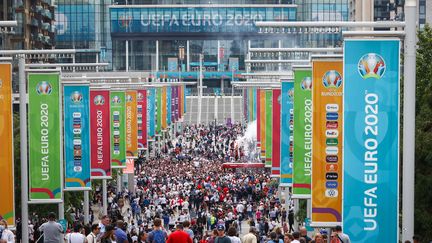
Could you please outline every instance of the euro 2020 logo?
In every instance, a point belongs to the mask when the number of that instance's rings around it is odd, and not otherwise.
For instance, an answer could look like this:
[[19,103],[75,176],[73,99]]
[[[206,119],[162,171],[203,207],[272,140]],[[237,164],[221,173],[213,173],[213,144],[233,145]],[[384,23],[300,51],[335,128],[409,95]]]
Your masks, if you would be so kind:
[[128,103],[133,101],[133,97],[131,95],[127,95],[126,98],[126,102],[128,102]]
[[119,96],[114,96],[112,99],[112,104],[120,104],[121,102],[121,100]]
[[82,94],[78,91],[74,91],[71,96],[71,100],[73,103],[78,104],[82,102],[83,98]]
[[305,77],[301,82],[301,89],[304,90],[311,90],[312,88],[312,81],[311,77]]
[[292,100],[294,96],[294,89],[292,88],[288,90],[288,96],[290,100]]
[[379,55],[375,53],[368,53],[360,58],[358,65],[358,69],[360,76],[364,79],[370,78],[381,79],[384,74],[386,69],[386,65],[384,59]]
[[95,96],[94,100],[94,104],[97,105],[104,105],[105,101],[105,99],[102,95],[98,95],[96,96]]
[[138,92],[137,95],[137,100],[138,102],[142,102],[144,98],[144,96],[142,92]]
[[329,88],[339,88],[342,84],[342,77],[339,72],[338,72],[335,70],[330,70],[325,73],[322,79],[324,87]]
[[42,81],[38,83],[36,87],[36,90],[39,95],[50,95],[52,91],[52,87],[50,83],[47,81]]

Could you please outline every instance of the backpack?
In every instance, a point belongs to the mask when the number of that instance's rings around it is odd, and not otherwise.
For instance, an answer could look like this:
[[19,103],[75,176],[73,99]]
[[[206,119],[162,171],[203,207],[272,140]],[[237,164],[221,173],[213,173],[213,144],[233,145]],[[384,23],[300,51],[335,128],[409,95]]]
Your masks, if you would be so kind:
[[164,232],[165,231],[159,230],[154,230],[156,231],[152,231],[152,237],[153,235],[151,243],[165,243],[166,239]]

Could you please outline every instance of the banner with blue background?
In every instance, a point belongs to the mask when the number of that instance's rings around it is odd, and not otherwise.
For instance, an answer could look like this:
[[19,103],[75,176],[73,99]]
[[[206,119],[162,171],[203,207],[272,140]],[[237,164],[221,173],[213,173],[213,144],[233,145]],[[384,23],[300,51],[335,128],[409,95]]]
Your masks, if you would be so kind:
[[344,45],[344,74],[345,78],[344,91],[344,174],[343,193],[344,197],[343,214],[343,229],[350,237],[352,242],[398,242],[399,231],[398,227],[399,211],[398,197],[399,159],[399,89],[400,41],[395,39],[373,40],[363,40],[347,39]]
[[293,93],[294,85],[293,81],[281,80],[281,130],[281,173],[280,186],[292,186],[292,164],[293,158],[292,154],[293,132]]
[[147,91],[147,125],[148,139],[154,139],[155,133],[155,105],[156,93],[154,88],[149,88]]
[[91,190],[91,183],[90,178],[91,174],[90,169],[90,135],[89,131],[90,127],[89,110],[90,109],[89,102],[89,85],[64,84],[64,132],[65,176],[65,190]]

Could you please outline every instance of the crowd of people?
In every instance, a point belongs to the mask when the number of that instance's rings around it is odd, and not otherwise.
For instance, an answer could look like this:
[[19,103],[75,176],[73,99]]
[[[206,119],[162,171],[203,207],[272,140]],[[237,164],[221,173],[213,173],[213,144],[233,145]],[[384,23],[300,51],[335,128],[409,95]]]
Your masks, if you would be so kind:
[[184,127],[182,132],[164,142],[161,147],[153,156],[147,159],[143,157],[137,160],[135,166],[135,190],[129,191],[125,188],[121,191],[117,191],[115,186],[108,187],[108,215],[103,215],[101,190],[94,193],[90,209],[90,223],[85,226],[82,208],[69,208],[67,212],[72,226],[67,230],[55,221],[55,214],[51,214],[45,219],[40,219],[35,215],[31,219],[31,242],[62,242],[61,236],[67,243],[84,242],[114,242],[119,243],[152,242],[165,242],[180,243],[184,242],[213,243],[295,242],[318,243],[327,241],[349,243],[349,237],[341,232],[340,227],[335,229],[330,237],[326,232],[315,233],[312,240],[304,227],[294,227],[294,210],[292,204],[279,201],[278,183],[263,169],[245,169],[241,170],[223,169],[222,163],[241,160],[244,152],[235,141],[242,135],[244,128],[240,124],[214,125],[192,125]]

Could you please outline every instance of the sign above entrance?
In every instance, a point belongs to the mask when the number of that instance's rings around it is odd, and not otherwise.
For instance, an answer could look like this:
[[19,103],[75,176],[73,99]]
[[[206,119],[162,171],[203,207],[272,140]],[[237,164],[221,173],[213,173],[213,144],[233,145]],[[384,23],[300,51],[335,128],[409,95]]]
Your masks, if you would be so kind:
[[223,33],[253,33],[257,32],[254,22],[259,21],[296,21],[296,5],[262,5],[247,7],[209,5],[208,6],[198,5],[194,6],[182,5],[176,5],[175,7],[157,6],[138,7],[134,6],[117,6],[110,7],[111,31],[114,34],[122,34],[129,33],[133,34],[142,33]]

